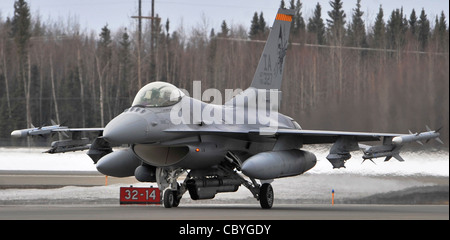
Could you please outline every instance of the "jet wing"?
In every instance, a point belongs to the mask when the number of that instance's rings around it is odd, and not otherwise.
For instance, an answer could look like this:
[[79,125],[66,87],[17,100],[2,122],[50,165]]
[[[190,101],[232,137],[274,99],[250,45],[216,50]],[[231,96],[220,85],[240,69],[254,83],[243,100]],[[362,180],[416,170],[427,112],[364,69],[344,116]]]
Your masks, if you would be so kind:
[[[387,133],[358,132],[337,131],[319,130],[309,130],[287,129],[278,129],[272,133],[272,135],[278,137],[283,135],[294,136],[298,137],[302,140],[303,144],[316,144],[335,143],[339,137],[353,137],[356,141],[360,142],[371,141],[379,141],[383,137],[392,137],[401,136],[405,134]],[[269,128],[267,131],[250,131],[251,134],[259,134],[263,136],[271,136],[271,131]]]
[[[51,136],[56,133],[60,134],[58,141],[52,142],[51,147],[52,148],[45,152],[50,153],[60,153],[67,152],[85,150],[90,148],[91,142],[89,139],[83,136],[83,133],[98,133],[98,135],[102,135],[104,128],[70,128],[65,126],[55,125],[50,126],[43,126],[38,128],[34,127],[28,129],[14,130],[11,134],[12,137],[20,138],[30,136],[43,136],[41,137]],[[71,133],[71,136],[70,136],[66,133]]]
[[[167,130],[164,132],[199,135],[218,135],[253,141],[265,141],[265,139],[277,139],[273,150],[282,150],[299,148],[305,144],[333,144],[327,157],[334,168],[344,167],[345,161],[351,158],[350,152],[358,150],[363,150],[363,160],[369,160],[376,158],[385,157],[385,161],[389,160],[393,157],[400,161],[405,161],[399,154],[401,149],[404,144],[414,141],[435,139],[440,142],[438,131],[429,131],[421,133],[411,134],[385,133],[361,132],[334,131],[320,130],[282,129],[275,129],[265,128],[253,130],[215,129],[177,129]],[[359,144],[359,142],[372,142],[375,141],[382,141],[382,145],[371,146]]]
[[55,129],[51,131],[55,132],[103,132],[104,128],[67,128],[63,129]]
[[222,135],[230,137],[235,137],[241,139],[244,135],[251,139],[260,138],[262,139],[267,138],[278,138],[281,136],[293,136],[304,144],[317,144],[334,143],[338,138],[343,136],[348,137],[354,137],[355,140],[363,142],[368,141],[379,141],[383,137],[391,137],[402,136],[405,134],[385,133],[359,132],[336,131],[316,130],[281,129],[270,129],[270,128],[259,130],[260,129],[252,130],[245,130],[237,129],[239,130],[229,129],[191,129],[181,128],[179,129],[168,129],[164,131],[166,132],[199,135]]
[[[400,151],[404,144],[414,141],[436,139],[438,142],[443,143],[439,138],[439,132],[430,130],[427,126],[428,132],[412,134],[382,133],[362,132],[331,131],[315,130],[283,129],[278,129],[273,132],[273,136],[277,136],[277,142],[274,147],[275,150],[284,149],[294,146],[300,146],[304,144],[318,144],[331,143],[333,144],[326,158],[332,164],[333,168],[338,168],[345,167],[345,161],[351,158],[350,152],[358,150],[363,150],[363,161],[383,157],[388,161],[393,157],[399,161],[405,161],[400,155]],[[359,142],[376,141],[382,141],[382,144],[373,146],[359,144]],[[264,136],[263,132],[257,130],[252,133]],[[295,141],[300,141],[300,145],[295,145]]]

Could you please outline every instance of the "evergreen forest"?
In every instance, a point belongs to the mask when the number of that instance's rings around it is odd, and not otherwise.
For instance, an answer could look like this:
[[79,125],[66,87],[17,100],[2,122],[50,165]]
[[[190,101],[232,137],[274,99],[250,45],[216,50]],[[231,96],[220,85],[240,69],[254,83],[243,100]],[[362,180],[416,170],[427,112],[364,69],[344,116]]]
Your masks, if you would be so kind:
[[[33,16],[26,0],[15,0],[14,15],[6,18],[0,17],[0,146],[23,144],[22,140],[10,139],[11,130],[51,124],[51,120],[72,127],[103,127],[113,118],[129,107],[139,89],[149,82],[166,81],[191,92],[194,79],[201,81],[202,91],[213,87],[224,93],[225,89],[244,89],[249,86],[272,24],[261,11],[249,17],[250,29],[223,21],[220,29],[210,29],[200,26],[187,30],[182,28],[172,29],[170,21],[162,16],[153,21],[144,21],[140,41],[137,27],[111,29],[106,25],[96,33],[81,31],[78,22],[63,22],[43,21],[41,16]],[[343,0],[330,0],[331,11],[324,12],[318,2],[311,16],[305,17],[300,0],[282,1],[279,5],[295,10],[285,64],[280,112],[292,117],[305,129],[389,132],[403,133],[425,131],[425,124],[434,129],[443,127],[441,139],[449,146],[449,37],[448,20],[444,13],[432,17],[422,8],[404,12],[401,6],[389,13],[380,6],[375,19],[367,20],[359,1],[344,4],[355,4],[350,14],[343,12]]]

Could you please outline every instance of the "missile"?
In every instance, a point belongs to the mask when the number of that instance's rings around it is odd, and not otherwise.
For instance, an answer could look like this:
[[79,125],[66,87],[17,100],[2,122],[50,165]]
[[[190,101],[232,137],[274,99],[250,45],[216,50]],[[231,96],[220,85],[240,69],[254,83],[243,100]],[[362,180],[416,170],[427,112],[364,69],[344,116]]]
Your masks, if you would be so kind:
[[51,126],[46,126],[29,128],[27,129],[15,130],[11,132],[11,136],[15,138],[20,138],[30,136],[34,136],[41,135],[39,136],[51,134],[53,130],[62,129],[68,129],[68,127],[64,126],[57,125],[53,125]]
[[378,146],[371,146],[373,147],[368,146],[363,149],[363,153],[364,153],[363,157],[363,161],[368,160],[370,160],[374,158],[386,157],[385,160],[386,161],[390,160],[393,157],[397,159],[398,161],[403,162],[404,160],[399,154],[400,150],[402,146],[384,145],[380,145]]
[[35,128],[31,128],[27,129],[15,130],[11,132],[11,136],[15,138],[20,138],[28,136],[28,132],[34,129]]
[[400,136],[395,137],[391,140],[393,144],[398,146],[415,141],[416,141],[421,144],[423,144],[419,141],[424,140],[426,140],[427,143],[430,139],[434,139],[437,141],[442,144],[444,144],[440,138],[439,139],[440,133],[438,132],[440,129],[433,131],[427,126],[426,125],[427,131],[427,132],[418,133]]
[[440,143],[443,144],[442,140],[438,138],[440,137],[439,129],[435,131],[431,130],[427,125],[427,132],[417,133],[411,133],[411,131],[409,135],[403,135],[394,137],[391,141],[384,141],[383,145],[373,146],[368,146],[360,144],[360,148],[362,149],[364,154],[363,157],[363,161],[368,160],[375,158],[385,157],[385,161],[389,161],[393,157],[402,162],[405,160],[400,156],[400,150],[404,144],[409,143],[415,141],[422,145],[421,140],[426,140],[427,143],[430,139],[434,139]]

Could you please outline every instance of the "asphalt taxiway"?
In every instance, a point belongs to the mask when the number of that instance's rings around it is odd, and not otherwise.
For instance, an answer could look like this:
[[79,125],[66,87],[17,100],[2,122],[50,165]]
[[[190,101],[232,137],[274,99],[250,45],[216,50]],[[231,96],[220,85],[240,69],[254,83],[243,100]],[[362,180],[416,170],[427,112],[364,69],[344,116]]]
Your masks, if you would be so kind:
[[[290,178],[274,182],[276,197],[274,207],[269,210],[262,210],[258,203],[245,188],[240,188],[237,193],[218,194],[214,200],[192,201],[188,195],[184,196],[178,208],[167,209],[160,205],[120,205],[118,199],[118,191],[121,186],[128,186],[137,182],[134,178],[108,178],[108,186],[105,186],[105,176],[92,172],[84,172],[0,171],[0,220],[25,219],[88,219],[109,220],[114,219],[207,220],[227,220],[231,219],[244,220],[313,220],[354,219],[369,220],[440,219],[449,220],[448,189],[448,177],[374,177],[351,175],[334,176],[313,174]],[[341,195],[354,196],[350,199],[337,197],[335,205],[331,205],[327,193],[320,193],[328,189],[330,181]],[[379,185],[383,190],[369,188],[374,185]],[[382,199],[397,204],[385,204]],[[412,198],[416,204],[408,203]],[[373,204],[369,204],[374,199],[378,200]],[[430,203],[429,196],[434,200]]]
[[345,205],[335,205],[311,204],[301,205],[279,204],[268,210],[261,209],[258,204],[228,204],[224,205],[204,204],[199,203],[185,205],[175,208],[167,209],[162,206],[130,205],[30,205],[23,206],[16,205],[0,206],[0,219],[5,220],[77,220],[196,220],[449,220],[449,205]]

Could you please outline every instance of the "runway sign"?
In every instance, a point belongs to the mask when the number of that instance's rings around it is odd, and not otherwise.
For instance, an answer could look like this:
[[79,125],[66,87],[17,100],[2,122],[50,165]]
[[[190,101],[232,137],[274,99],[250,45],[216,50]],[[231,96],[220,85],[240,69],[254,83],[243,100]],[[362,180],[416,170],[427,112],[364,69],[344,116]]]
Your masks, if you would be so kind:
[[159,188],[134,187],[121,187],[120,190],[120,204],[160,204],[161,202],[161,197]]

